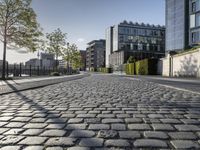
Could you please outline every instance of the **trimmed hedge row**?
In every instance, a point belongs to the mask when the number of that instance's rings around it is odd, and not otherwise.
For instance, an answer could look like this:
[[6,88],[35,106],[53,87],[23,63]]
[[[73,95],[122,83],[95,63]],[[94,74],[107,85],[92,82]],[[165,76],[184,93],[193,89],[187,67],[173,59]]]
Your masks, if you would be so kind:
[[134,72],[135,66],[135,64],[133,63],[128,63],[130,64],[125,64],[125,73],[128,75],[134,75],[135,73],[134,74],[135,70]]
[[125,64],[125,71],[127,75],[156,75],[157,73],[157,59],[143,59],[145,60],[136,61],[138,62],[134,63]]
[[148,59],[144,59],[144,60],[137,61],[136,64],[136,75],[148,75],[148,69],[149,65],[148,67],[149,62],[148,64]]
[[112,68],[98,68],[97,72],[98,70],[98,72],[107,73],[112,73],[113,72]]

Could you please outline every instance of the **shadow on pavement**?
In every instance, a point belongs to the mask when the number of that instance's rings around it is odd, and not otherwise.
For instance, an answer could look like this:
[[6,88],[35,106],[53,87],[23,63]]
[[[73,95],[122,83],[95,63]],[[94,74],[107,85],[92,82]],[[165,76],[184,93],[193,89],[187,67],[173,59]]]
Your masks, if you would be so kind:
[[[29,98],[25,95],[20,92],[14,92],[18,95],[17,96],[21,97],[22,100],[31,105],[31,106],[36,108],[37,110],[42,112],[43,113],[49,113],[47,114],[52,116],[47,119],[50,119],[54,120],[54,121],[47,123],[50,124],[55,124],[59,127],[56,129],[64,130],[72,132],[73,130],[77,130],[81,135],[88,134],[84,132],[85,131],[78,128],[72,124],[70,124],[70,128],[73,128],[69,130],[68,130],[64,128],[68,125],[66,120],[63,119],[54,114],[54,113],[48,111],[52,111],[47,109],[35,102],[31,99]],[[6,81],[5,81],[9,87],[13,89],[13,90],[17,90],[16,87],[11,84],[10,84]],[[70,139],[71,138],[75,138],[76,140],[76,141],[82,137],[73,137],[73,136],[70,132]],[[88,141],[85,141],[86,140],[82,141],[82,143],[83,145],[88,144]],[[98,143],[99,142],[95,140],[94,143]],[[68,134],[67,131],[63,137],[65,137],[66,133],[68,135]],[[55,120],[51,118],[56,118]],[[61,125],[64,124],[65,124],[65,126]],[[75,146],[78,144],[73,145]],[[55,138],[60,138],[58,137],[57,137]],[[60,146],[65,146],[63,145],[62,145]],[[89,141],[93,141],[91,140],[90,140]],[[86,128],[85,130],[87,130]],[[69,136],[66,136],[68,137],[69,137]]]

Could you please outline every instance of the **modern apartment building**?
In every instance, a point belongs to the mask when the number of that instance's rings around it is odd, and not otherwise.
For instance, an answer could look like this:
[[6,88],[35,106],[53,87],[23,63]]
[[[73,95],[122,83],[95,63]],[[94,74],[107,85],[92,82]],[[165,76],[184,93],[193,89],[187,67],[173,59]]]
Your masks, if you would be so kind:
[[190,0],[189,3],[189,15],[190,21],[189,25],[190,23],[189,38],[189,45],[192,46],[198,45],[200,42],[200,0]]
[[172,51],[179,51],[184,49],[188,47],[189,43],[189,0],[166,0],[166,50],[167,52]]
[[96,71],[97,69],[98,68],[105,67],[105,40],[101,39],[99,40],[94,40],[88,43],[88,46],[86,50],[86,69],[90,71],[92,70]]
[[127,62],[128,58],[132,56],[137,60],[148,58],[160,58],[165,56],[165,28],[164,26],[156,25],[158,26],[141,23],[142,24],[130,22],[125,21],[117,25],[110,27],[106,30],[106,66],[108,67],[112,67],[119,66]]
[[82,67],[80,69],[81,71],[85,71],[86,69],[86,51],[84,50],[80,50],[81,58],[82,63]]

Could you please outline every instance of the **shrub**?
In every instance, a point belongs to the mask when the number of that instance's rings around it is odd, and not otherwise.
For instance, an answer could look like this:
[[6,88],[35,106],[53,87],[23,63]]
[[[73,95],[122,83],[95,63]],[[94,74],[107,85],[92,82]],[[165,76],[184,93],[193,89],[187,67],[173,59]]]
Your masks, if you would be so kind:
[[134,75],[134,70],[135,66],[134,68],[135,64],[133,63],[128,63],[130,64],[125,64],[125,71],[127,75]]
[[148,59],[144,59],[144,60],[137,61],[136,64],[136,74],[139,75],[148,75],[149,71],[148,73]]
[[139,75],[156,75],[157,73],[157,64],[158,60],[156,59],[146,59],[138,61],[136,63],[136,74]]
[[98,68],[97,70],[98,72],[107,73],[112,73],[113,71],[113,69],[111,68]]

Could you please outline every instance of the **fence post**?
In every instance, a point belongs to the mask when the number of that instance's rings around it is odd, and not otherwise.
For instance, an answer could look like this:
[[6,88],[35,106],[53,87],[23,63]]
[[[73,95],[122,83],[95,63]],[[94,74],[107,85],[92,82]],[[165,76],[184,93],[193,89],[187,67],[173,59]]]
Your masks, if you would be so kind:
[[15,78],[16,74],[16,64],[14,64],[14,70],[13,75]]
[[39,66],[37,66],[37,74],[39,77],[39,73],[40,69],[39,71]]
[[9,65],[7,61],[6,71],[7,75],[8,78],[9,74],[9,71],[8,68],[9,70],[8,65]]
[[21,78],[22,74],[22,66],[20,62],[20,74],[19,74]]
[[31,66],[30,64],[29,72],[30,78],[32,76],[31,71]]

